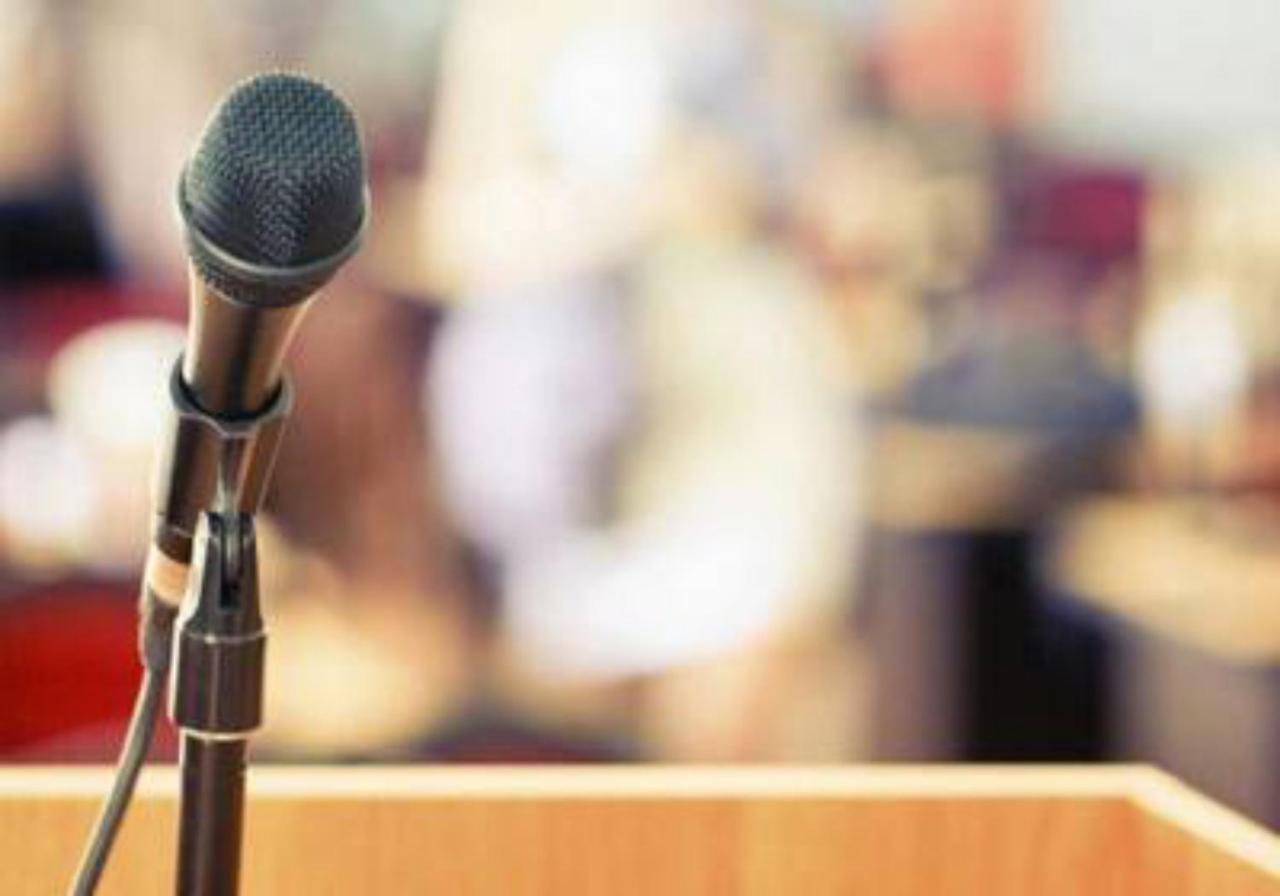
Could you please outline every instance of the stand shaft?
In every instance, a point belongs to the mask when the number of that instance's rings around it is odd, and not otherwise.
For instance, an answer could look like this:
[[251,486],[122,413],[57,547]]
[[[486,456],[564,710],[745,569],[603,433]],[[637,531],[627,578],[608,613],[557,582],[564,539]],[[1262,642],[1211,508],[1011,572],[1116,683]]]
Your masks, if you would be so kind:
[[178,896],[235,896],[238,890],[244,804],[247,741],[260,724],[266,636],[260,612],[253,518],[247,514],[207,513],[196,545],[192,592],[181,610],[174,646],[170,714],[181,733],[181,792],[177,889]]
[[184,733],[181,740],[180,757],[182,784],[180,819],[177,893],[181,896],[234,896],[238,891],[243,822],[246,739],[210,740]]

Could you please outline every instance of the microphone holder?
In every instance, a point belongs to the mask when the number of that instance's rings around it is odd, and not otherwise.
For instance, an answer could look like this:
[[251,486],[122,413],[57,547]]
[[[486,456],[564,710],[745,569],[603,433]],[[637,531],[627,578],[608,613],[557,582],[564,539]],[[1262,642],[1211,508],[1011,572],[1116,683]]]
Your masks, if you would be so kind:
[[292,407],[292,390],[287,379],[282,380],[267,405],[253,414],[235,416],[210,412],[197,404],[183,378],[184,359],[179,357],[171,372],[168,391],[171,404],[153,488],[157,513],[153,526],[153,546],[171,561],[182,566],[190,563],[194,534],[202,513],[207,510],[256,512],[264,494],[287,417]]

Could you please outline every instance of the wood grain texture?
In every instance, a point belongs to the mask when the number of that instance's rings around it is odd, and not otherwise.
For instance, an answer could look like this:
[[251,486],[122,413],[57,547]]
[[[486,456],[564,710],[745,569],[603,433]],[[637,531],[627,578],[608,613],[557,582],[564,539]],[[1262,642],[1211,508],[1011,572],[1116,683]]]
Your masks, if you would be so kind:
[[[1280,894],[1280,840],[1200,797],[1166,776],[1146,768],[887,767],[734,769],[720,768],[259,768],[252,771],[244,877],[246,894],[435,894],[497,896],[600,894],[740,894],[758,896],[870,893],[888,895],[1108,894],[1178,896]],[[63,891],[108,778],[104,769],[0,767],[0,893],[46,894]],[[176,781],[172,768],[146,774],[104,883],[103,894],[171,893]]]

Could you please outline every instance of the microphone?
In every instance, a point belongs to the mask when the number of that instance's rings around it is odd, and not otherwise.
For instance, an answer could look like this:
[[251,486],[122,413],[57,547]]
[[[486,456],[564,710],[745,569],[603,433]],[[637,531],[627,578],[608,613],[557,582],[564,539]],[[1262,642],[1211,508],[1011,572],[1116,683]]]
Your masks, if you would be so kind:
[[[259,720],[264,634],[258,613],[252,515],[260,503],[292,397],[281,368],[288,344],[311,299],[358,247],[368,219],[364,156],[354,116],[344,102],[324,86],[299,75],[272,73],[242,81],[216,108],[180,178],[176,197],[190,260],[190,324],[185,349],[169,380],[172,411],[156,469],[153,531],[140,598],[139,653],[145,671],[117,773],[73,883],[76,896],[91,894],[100,878],[144,761],[172,657],[179,664],[170,714],[183,731],[183,784],[179,892],[231,892],[238,872],[245,738]],[[200,555],[202,580],[175,643],[176,618],[187,589],[197,525],[204,514],[209,528]]]
[[297,323],[313,295],[357,249],[367,218],[363,152],[354,116],[344,102],[324,86],[298,75],[268,74],[249,79],[233,90],[214,112],[179,182],[178,203],[192,265],[191,324],[182,378],[200,407],[218,415],[243,416],[259,411],[278,386],[283,355]]
[[369,218],[364,154],[355,117],[344,101],[324,85],[300,75],[272,72],[242,81],[216,107],[178,181],[177,202],[190,261],[190,321],[185,350],[169,384],[176,415],[157,465],[153,541],[145,576],[147,592],[175,607],[185,591],[198,517],[221,494],[233,497],[234,509],[252,512],[260,501],[290,398],[282,373],[284,356],[298,324],[320,288],[358,248]]

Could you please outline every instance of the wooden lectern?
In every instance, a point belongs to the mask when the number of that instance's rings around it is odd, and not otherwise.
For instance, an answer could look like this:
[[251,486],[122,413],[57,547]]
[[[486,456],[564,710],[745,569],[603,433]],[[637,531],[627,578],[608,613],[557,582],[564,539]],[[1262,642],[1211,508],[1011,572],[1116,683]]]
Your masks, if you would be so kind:
[[[878,894],[1205,896],[1280,894],[1280,839],[1192,792],[1168,776],[1146,767],[930,767],[726,768],[268,767],[251,769],[242,890],[247,894],[423,894],[445,896],[749,894],[755,896]],[[103,768],[0,767],[0,892],[12,896],[63,893],[110,774]],[[172,893],[177,782],[172,768],[145,773],[101,892],[137,896]]]

